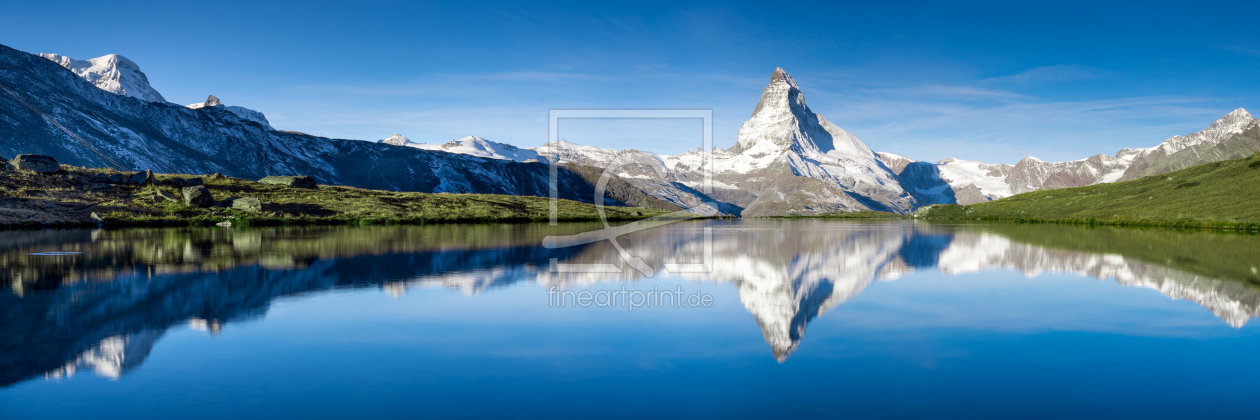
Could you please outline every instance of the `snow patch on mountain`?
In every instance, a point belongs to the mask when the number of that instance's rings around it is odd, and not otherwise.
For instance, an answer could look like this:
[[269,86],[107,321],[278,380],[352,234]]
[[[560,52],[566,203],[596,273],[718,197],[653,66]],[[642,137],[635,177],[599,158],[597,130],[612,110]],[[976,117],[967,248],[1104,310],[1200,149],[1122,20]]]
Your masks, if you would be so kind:
[[220,100],[213,95],[209,95],[205,102],[187,105],[187,108],[194,109],[199,109],[209,107],[217,107],[228,111],[247,121],[252,121],[259,124],[266,129],[274,131],[263,113],[250,109],[238,106],[229,106],[222,104]]
[[507,144],[490,141],[476,136],[468,136],[438,145],[423,143],[408,143],[404,145],[421,149],[447,152],[493,159],[506,160],[521,162],[540,160],[537,152]]
[[1188,148],[1202,145],[1210,147],[1219,144],[1240,133],[1250,124],[1255,121],[1252,115],[1246,109],[1239,108],[1212,123],[1207,129],[1184,136],[1175,136],[1166,140],[1158,145],[1147,149],[1136,149],[1131,161],[1132,163],[1117,180],[1124,181],[1136,179],[1155,174],[1147,170],[1157,162],[1175,153]]
[[378,141],[381,143],[393,145],[398,146],[409,146],[415,144],[406,137],[398,133],[394,133],[393,135],[385,139]]
[[1005,180],[1012,166],[1004,164],[993,165],[975,161],[964,160],[953,158],[946,158],[936,164],[941,174],[941,178],[952,186],[957,187],[968,185],[975,185],[985,196],[1004,197],[1012,195],[1012,191]]
[[78,60],[52,53],[42,53],[37,55],[48,59],[60,65],[105,91],[117,94],[136,98],[151,102],[164,103],[168,102],[155,89],[150,86],[147,76],[142,72],[136,63],[120,55],[112,54],[86,60]]
[[1212,123],[1207,129],[1184,136],[1176,136],[1168,139],[1156,146],[1138,153],[1138,157],[1156,151],[1171,154],[1194,145],[1205,144],[1217,144],[1235,134],[1241,133],[1244,127],[1253,120],[1252,115],[1243,108],[1239,108]]
[[[603,168],[611,164],[618,154],[617,150],[577,144],[564,139],[560,139],[554,142],[549,142],[539,147],[532,149],[548,162],[554,160],[558,163],[572,163]],[[639,152],[646,154],[648,152]]]
[[1155,174],[1149,168],[1176,152],[1192,147],[1204,145],[1210,147],[1221,143],[1242,132],[1254,119],[1246,110],[1240,108],[1217,120],[1204,130],[1184,136],[1175,136],[1153,147],[1145,148],[1125,148],[1112,155],[1101,154],[1078,160],[1062,162],[1049,162],[1030,156],[1026,157],[1014,165],[994,165],[951,158],[943,160],[938,164],[943,179],[956,189],[974,183],[987,197],[998,198],[1033,191],[1072,187],[1131,180]]

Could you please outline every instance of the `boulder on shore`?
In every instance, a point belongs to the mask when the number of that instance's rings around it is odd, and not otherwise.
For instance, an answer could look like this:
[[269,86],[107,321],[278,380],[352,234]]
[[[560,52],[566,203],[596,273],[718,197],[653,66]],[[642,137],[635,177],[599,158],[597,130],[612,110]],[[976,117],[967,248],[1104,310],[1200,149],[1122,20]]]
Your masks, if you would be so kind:
[[286,186],[295,188],[314,189],[318,188],[316,182],[312,177],[303,175],[297,176],[266,176],[258,182],[274,185]]
[[43,174],[50,173],[56,173],[61,171],[59,163],[52,157],[43,155],[25,154],[20,154],[8,162],[13,169],[35,172]]
[[262,212],[262,203],[258,198],[248,197],[240,197],[232,200],[231,205],[233,209],[255,212]]
[[126,183],[136,185],[153,185],[155,181],[154,175],[151,170],[145,170],[145,171],[136,173],[128,177]]
[[175,196],[167,192],[163,191],[157,191],[153,197],[153,199],[156,203],[160,203],[166,201],[173,201],[177,198]]
[[210,191],[204,186],[194,186],[190,187],[183,187],[182,192],[184,203],[192,206],[205,208],[214,205],[215,201]]

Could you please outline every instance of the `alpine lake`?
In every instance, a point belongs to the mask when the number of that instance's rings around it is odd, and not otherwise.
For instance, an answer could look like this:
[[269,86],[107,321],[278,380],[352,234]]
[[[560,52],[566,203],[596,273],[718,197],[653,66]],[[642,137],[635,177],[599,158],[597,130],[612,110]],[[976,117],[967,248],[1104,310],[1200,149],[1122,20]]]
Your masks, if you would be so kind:
[[980,222],[862,221],[831,219],[690,220],[636,231],[633,225],[606,231],[601,223],[42,230],[0,231],[0,419],[512,418],[1256,418],[1260,413],[1260,298],[1260,236],[1229,232]]

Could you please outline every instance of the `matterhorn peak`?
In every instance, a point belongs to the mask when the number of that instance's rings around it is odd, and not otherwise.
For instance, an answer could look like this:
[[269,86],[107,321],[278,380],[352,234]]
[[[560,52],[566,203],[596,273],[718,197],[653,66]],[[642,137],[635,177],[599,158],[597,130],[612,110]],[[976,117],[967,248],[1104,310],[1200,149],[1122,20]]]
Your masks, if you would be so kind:
[[394,133],[393,135],[385,139],[378,141],[381,143],[399,146],[405,146],[413,143],[406,137],[398,133]]
[[799,87],[794,80],[782,67],[777,67],[772,74],[771,81],[771,85],[774,85],[776,83],[783,83],[788,85],[795,89],[799,89]]
[[[737,154],[750,150],[758,150],[757,153],[786,150],[793,147],[820,153],[830,152],[836,147],[832,141],[834,135],[828,131],[833,130],[848,143],[851,136],[813,113],[806,104],[804,96],[793,78],[781,68],[776,68],[772,74],[770,84],[764,88],[761,98],[753,112],[752,117],[742,126],[736,146],[729,151]],[[863,145],[853,148],[864,154],[873,154]]]

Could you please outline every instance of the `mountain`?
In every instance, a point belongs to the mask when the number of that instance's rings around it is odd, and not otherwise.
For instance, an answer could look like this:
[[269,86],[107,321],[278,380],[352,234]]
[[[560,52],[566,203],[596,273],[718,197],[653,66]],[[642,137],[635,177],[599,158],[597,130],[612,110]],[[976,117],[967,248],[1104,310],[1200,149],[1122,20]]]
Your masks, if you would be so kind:
[[218,107],[233,113],[243,120],[257,123],[267,130],[275,130],[271,126],[263,113],[247,108],[236,106],[229,106],[222,104],[218,98],[210,94],[205,102],[186,105],[190,109],[200,109],[208,107]]
[[491,141],[475,136],[468,136],[439,145],[434,145],[426,143],[411,143],[406,145],[415,148],[468,155],[486,158],[521,162],[530,161],[539,161],[539,154],[533,150],[519,148],[515,146]]
[[151,102],[167,103],[163,96],[150,86],[147,76],[142,72],[137,64],[123,56],[115,54],[111,54],[87,60],[77,60],[55,54],[41,53],[39,56],[52,61],[67,69],[105,91],[136,98]]
[[[588,179],[598,180],[606,171],[614,179],[619,180],[642,192],[653,201],[658,201],[703,215],[738,215],[743,209],[709,196],[700,191],[702,178],[682,160],[692,159],[696,169],[701,155],[694,152],[678,156],[663,156],[632,149],[619,151],[575,144],[561,139],[533,149],[541,160],[566,165],[576,165],[598,169],[588,174]],[[680,172],[689,170],[693,172]]]
[[[1254,198],[1260,194],[1260,155],[1252,154],[1245,158],[1212,162],[1154,176],[1143,177],[1136,180],[1030,192],[1000,200],[965,206],[934,206],[916,211],[914,217],[1032,219],[1048,220],[1052,219],[1082,221],[1099,224],[1153,225],[1189,227],[1247,228],[1260,222],[1260,206],[1256,206]],[[1230,142],[1250,142],[1255,145],[1260,139],[1260,125],[1251,125],[1247,131],[1235,134]]]
[[[81,76],[47,59],[0,45],[0,120],[7,129],[0,131],[0,155],[9,156],[24,153],[50,155],[63,164],[93,167],[111,166],[133,170],[152,169],[158,172],[204,174],[217,173],[255,180],[268,175],[309,174],[320,183],[399,191],[469,193],[550,196],[550,169],[547,164],[506,161],[360,141],[330,139],[296,133],[274,131],[255,121],[243,118],[220,104],[193,109],[165,102],[154,102],[102,89]],[[561,170],[558,177],[559,197],[592,203],[594,186],[573,171]]]
[[896,175],[900,175],[904,169],[909,163],[914,162],[914,160],[890,153],[884,152],[876,152],[876,156],[884,163],[886,167]]
[[1165,141],[1156,147],[1136,151],[1133,162],[1118,180],[1125,181],[1137,179],[1145,176],[1156,175],[1205,163],[1228,159],[1235,159],[1245,157],[1260,149],[1260,142],[1256,141],[1255,136],[1238,136],[1249,130],[1254,131],[1259,123],[1245,109],[1239,108],[1215,122],[1204,130],[1185,136],[1176,136]]
[[772,73],[770,84],[766,87],[750,119],[741,126],[736,143],[731,149],[714,151],[714,179],[748,194],[718,196],[744,209],[743,215],[752,216],[783,214],[815,214],[838,211],[877,210],[904,213],[914,209],[915,199],[902,188],[896,175],[858,138],[816,114],[806,105],[804,96],[795,80],[780,67]]
[[398,133],[396,133],[391,136],[385,139],[380,140],[379,143],[387,144],[397,146],[410,146],[416,143],[412,142],[406,137]]
[[[134,62],[116,54],[83,61],[45,53],[39,65],[26,54],[4,47],[0,55],[7,71],[2,78],[18,97],[0,97],[4,120],[17,128],[1,135],[14,139],[0,146],[0,154],[47,153],[66,163],[93,166],[111,165],[168,172],[222,173],[251,179],[270,174],[309,173],[321,182],[400,191],[457,192],[546,195],[550,169],[536,163],[556,162],[564,167],[562,197],[593,199],[593,185],[607,171],[619,190],[604,197],[666,209],[682,208],[709,215],[726,214],[747,216],[804,215],[868,209],[904,213],[927,204],[975,204],[1026,192],[1129,180],[1214,161],[1242,157],[1260,149],[1260,140],[1243,134],[1257,123],[1246,110],[1238,109],[1197,133],[1174,137],[1152,148],[1134,149],[1067,162],[1048,162],[1029,156],[1010,166],[949,158],[936,163],[918,162],[890,153],[875,153],[856,137],[811,111],[797,82],[782,68],[775,69],[749,119],[741,126],[735,146],[728,149],[700,150],[669,156],[634,150],[612,150],[561,141],[527,149],[471,136],[440,144],[416,143],[398,134],[376,143],[330,139],[274,130],[262,112],[224,104],[211,94],[205,102],[177,108],[163,100]],[[74,139],[45,121],[45,117],[78,136]],[[711,190],[703,191],[706,171],[712,174]],[[67,73],[88,83],[72,83]],[[52,116],[37,110],[58,110]]]
[[[922,171],[915,174],[901,174],[904,183],[915,185],[931,185],[935,177],[947,182],[958,197],[974,187],[981,195],[971,194],[969,199],[958,198],[953,204],[967,205],[1029,192],[1132,180],[1147,176],[1156,175],[1205,163],[1246,157],[1260,149],[1260,138],[1247,134],[1260,128],[1260,124],[1244,109],[1240,108],[1219,119],[1203,130],[1184,136],[1175,136],[1154,147],[1141,149],[1125,148],[1112,155],[1099,154],[1085,159],[1065,162],[1048,162],[1029,156],[1012,165],[995,164],[949,158],[936,163],[937,173]],[[881,158],[888,167],[904,167],[910,164],[898,156],[886,154]],[[919,204],[932,204],[927,200]]]
[[[632,149],[619,151],[579,145],[563,140],[534,149],[545,160],[555,156],[558,161],[605,167],[617,159],[626,164],[614,173],[653,196],[688,209],[701,202],[715,203],[717,212],[747,216],[762,216],[788,214],[812,214],[869,209],[905,213],[915,208],[916,199],[902,187],[896,174],[855,136],[829,122],[810,110],[798,85],[786,71],[780,68],[774,71],[751,117],[740,129],[737,143],[732,148],[712,151],[713,168],[705,168],[706,151],[692,151],[675,156],[658,155]],[[704,170],[712,170],[714,190],[708,194],[701,192]]]

